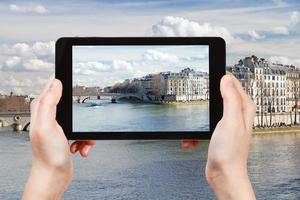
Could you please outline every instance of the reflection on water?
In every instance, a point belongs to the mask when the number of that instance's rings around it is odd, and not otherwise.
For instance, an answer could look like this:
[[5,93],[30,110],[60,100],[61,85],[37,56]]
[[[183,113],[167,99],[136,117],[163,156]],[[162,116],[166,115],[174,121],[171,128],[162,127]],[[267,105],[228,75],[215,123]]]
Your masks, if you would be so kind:
[[[87,159],[83,159],[76,155],[74,159],[75,177],[63,199],[116,199],[155,199],[166,200],[172,199],[177,200],[186,199],[190,200],[203,199],[215,199],[205,180],[204,173],[208,142],[204,140],[198,148],[190,150],[181,149],[179,141],[99,141]],[[255,136],[252,143],[249,164],[250,177],[258,199],[300,199],[300,134],[282,134],[276,135]],[[20,199],[26,179],[29,173],[31,162],[31,149],[27,134],[19,135],[1,131],[0,136],[0,199]]]
[[161,105],[149,104],[121,102],[114,104],[107,100],[94,100],[83,104],[73,103],[73,130],[76,131],[185,131],[194,131],[198,130],[207,131],[209,130],[209,108],[208,104],[186,105]]

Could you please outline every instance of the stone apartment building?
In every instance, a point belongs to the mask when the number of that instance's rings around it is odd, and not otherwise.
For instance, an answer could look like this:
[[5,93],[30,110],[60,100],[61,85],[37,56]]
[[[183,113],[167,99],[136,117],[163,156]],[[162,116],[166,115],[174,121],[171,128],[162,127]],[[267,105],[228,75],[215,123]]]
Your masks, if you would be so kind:
[[[283,113],[286,117],[279,120],[286,124],[286,123],[290,123],[295,120],[287,116],[292,112],[298,112],[300,92],[300,70],[293,66],[286,66],[284,65],[271,63],[263,59],[258,59],[255,55],[250,57],[247,57],[241,60],[235,65],[227,68],[227,70],[237,77],[240,80],[243,87],[248,94],[257,105],[257,115],[262,118],[266,115],[272,115],[272,113]],[[270,118],[267,123],[272,124],[271,116]],[[265,119],[259,119],[262,123]]]
[[30,108],[30,103],[32,100],[32,98],[30,98],[27,96],[22,96],[4,95],[0,95],[0,113],[19,112],[29,112]]
[[99,87],[88,87],[76,85],[72,88],[72,91],[73,95],[85,95],[94,94],[104,91]]
[[203,100],[207,100],[209,97],[209,87],[208,83],[209,79],[208,73],[201,72],[197,72],[190,68],[185,68],[178,73],[170,72],[162,72],[157,74],[153,74],[147,75],[140,79],[140,93],[147,95],[147,98],[151,98],[153,100],[176,101],[184,101]]

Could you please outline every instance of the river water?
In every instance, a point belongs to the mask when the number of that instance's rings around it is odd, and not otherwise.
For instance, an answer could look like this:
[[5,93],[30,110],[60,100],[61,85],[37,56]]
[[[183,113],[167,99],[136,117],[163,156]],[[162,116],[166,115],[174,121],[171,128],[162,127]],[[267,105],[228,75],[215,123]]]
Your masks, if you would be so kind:
[[193,105],[190,104],[170,105],[145,104],[141,103],[131,103],[124,101],[113,104],[108,100],[95,100],[89,101],[83,104],[73,103],[73,131],[141,131],[209,131],[209,104],[205,103]]
[[[199,147],[189,150],[181,149],[179,141],[98,141],[96,145],[92,150],[89,157],[84,159],[77,155],[74,158],[75,178],[62,199],[68,200],[95,199],[119,200],[124,199],[141,199],[178,200],[215,199],[205,180],[204,173],[208,145],[208,141],[203,141]],[[252,142],[249,163],[249,173],[258,199],[300,199],[300,134],[292,133],[254,136]],[[20,199],[31,166],[31,148],[27,132],[21,135],[0,128],[0,199]]]

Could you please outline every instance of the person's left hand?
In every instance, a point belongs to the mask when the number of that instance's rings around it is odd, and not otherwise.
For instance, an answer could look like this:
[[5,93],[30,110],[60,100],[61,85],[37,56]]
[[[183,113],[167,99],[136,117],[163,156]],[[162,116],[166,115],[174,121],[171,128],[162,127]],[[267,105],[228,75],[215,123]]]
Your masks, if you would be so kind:
[[[73,174],[73,168],[72,164],[71,153],[76,153],[78,150],[83,158],[88,155],[90,149],[95,143],[95,141],[76,141],[70,146],[66,137],[61,127],[56,120],[56,107],[62,95],[62,83],[53,77],[52,76],[40,95],[31,102],[31,113],[30,138],[32,145],[32,165],[31,174],[24,193],[24,200],[29,194],[28,199],[33,199],[36,197],[43,200],[44,192],[49,191],[50,194],[55,195],[62,195],[64,191],[72,180]],[[33,190],[36,194],[36,196],[31,196]]]

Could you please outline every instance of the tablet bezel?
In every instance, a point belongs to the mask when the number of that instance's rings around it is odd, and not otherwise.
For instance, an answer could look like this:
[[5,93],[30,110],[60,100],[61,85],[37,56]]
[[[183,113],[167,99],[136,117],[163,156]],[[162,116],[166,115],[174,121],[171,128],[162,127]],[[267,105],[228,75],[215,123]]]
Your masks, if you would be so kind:
[[[57,40],[56,44],[55,59],[55,75],[57,79],[61,80],[63,87],[63,93],[60,101],[57,107],[57,113],[56,118],[58,122],[62,127],[68,140],[118,140],[141,139],[210,139],[215,127],[222,116],[223,110],[223,105],[219,85],[220,87],[220,80],[225,73],[226,59],[226,45],[224,39],[217,37],[65,37]],[[72,132],[72,109],[72,46],[76,45],[159,45],[209,45],[209,85],[210,89],[209,96],[209,124],[210,128],[209,131],[183,131],[139,132]]]

